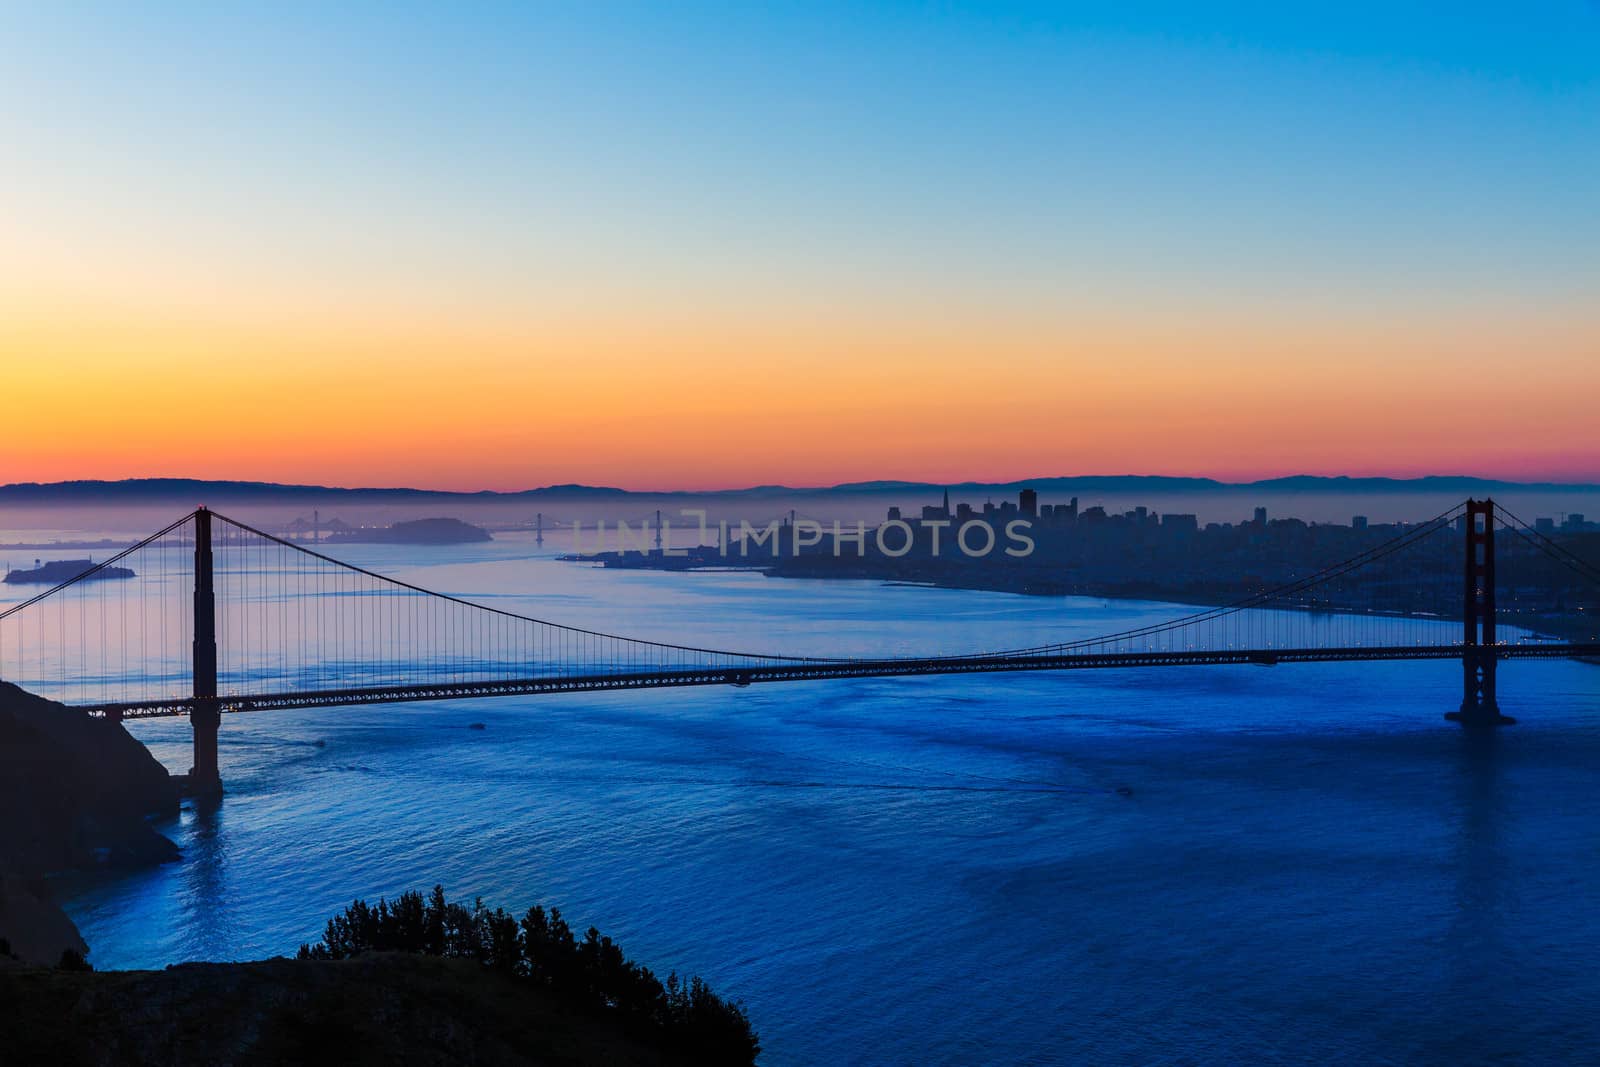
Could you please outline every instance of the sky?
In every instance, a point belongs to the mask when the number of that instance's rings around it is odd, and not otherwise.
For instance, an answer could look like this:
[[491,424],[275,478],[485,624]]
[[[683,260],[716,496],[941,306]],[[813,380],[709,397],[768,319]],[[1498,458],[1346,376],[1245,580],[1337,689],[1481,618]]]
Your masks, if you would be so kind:
[[0,28],[0,482],[171,476],[480,490],[575,482],[647,489],[829,484],[863,479],[998,480],[1069,474],[1160,473],[1244,479],[1294,473],[1600,480],[1600,3],[1572,0],[1510,4],[552,3],[527,4],[4,4]]

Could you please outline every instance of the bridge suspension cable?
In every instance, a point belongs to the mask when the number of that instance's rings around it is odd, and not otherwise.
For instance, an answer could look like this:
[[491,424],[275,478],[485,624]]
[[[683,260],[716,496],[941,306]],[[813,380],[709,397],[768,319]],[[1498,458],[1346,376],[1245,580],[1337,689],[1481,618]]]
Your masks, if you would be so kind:
[[[1321,545],[1348,545],[1348,535],[1320,541],[1316,526],[1286,527],[1304,543],[1274,559],[1265,551],[1258,591],[1172,618],[1089,637],[977,653],[879,658],[758,653],[629,636],[552,621],[380,572],[378,563],[360,566],[220,514],[207,513],[207,582],[214,582],[217,699],[228,707],[314,706],[507,693],[927,673],[1182,663],[1369,658],[1438,658],[1461,654],[1462,530],[1469,508],[1460,504],[1418,525],[1371,529],[1374,544],[1298,577],[1292,572]],[[169,714],[193,707],[197,512],[0,611],[0,676],[78,706],[135,714]],[[1543,560],[1583,579],[1582,590],[1600,590],[1600,569],[1501,507],[1493,514],[1525,544],[1527,558]],[[1511,627],[1537,628],[1551,606],[1513,595],[1500,598],[1511,645],[1529,640]],[[1202,575],[1194,596],[1219,599],[1243,583]],[[1569,646],[1548,644],[1505,653],[1548,656]],[[550,594],[501,588],[483,594],[488,598]]]
[[832,658],[744,652],[685,645],[631,637],[558,623],[498,608],[451,594],[433,590],[338,559],[217,513],[213,514],[217,520],[242,532],[317,559],[338,568],[408,593],[432,598],[518,622],[547,627],[599,641],[619,642],[676,653],[688,653],[754,661],[797,662],[832,662]]
[[193,521],[192,512],[97,564],[77,573],[31,597],[0,611],[0,622],[19,613],[31,606],[74,586],[94,580],[101,574],[134,554]]
[[1600,566],[1588,562],[1497,503],[1495,507],[1497,513],[1502,516],[1506,526],[1524,542],[1543,554],[1600,587]]
[[[1143,641],[1146,648],[1156,645],[1155,638],[1195,631],[1246,612],[1273,609],[1331,613],[1341,609],[1330,603],[1306,603],[1302,595],[1426,542],[1450,528],[1465,510],[1465,504],[1459,504],[1426,521],[1408,528],[1397,536],[1299,579],[1220,605],[1168,620],[1088,638],[988,652],[984,656],[1025,657],[1131,645]],[[1270,646],[1276,635],[1266,635]]]

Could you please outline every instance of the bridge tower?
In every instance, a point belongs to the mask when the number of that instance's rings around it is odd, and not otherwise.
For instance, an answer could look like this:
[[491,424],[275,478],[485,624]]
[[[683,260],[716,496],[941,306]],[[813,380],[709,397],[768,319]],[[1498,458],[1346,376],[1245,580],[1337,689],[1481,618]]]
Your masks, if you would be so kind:
[[193,598],[194,635],[192,650],[193,707],[190,714],[193,736],[193,765],[188,776],[188,791],[194,796],[216,796],[222,792],[218,761],[217,741],[220,722],[220,709],[217,697],[217,664],[216,623],[212,544],[212,514],[203,506],[195,511],[194,587]]
[[1514,719],[1500,714],[1496,695],[1497,647],[1494,506],[1492,499],[1480,501],[1468,499],[1464,519],[1463,683],[1463,698],[1459,710],[1445,715],[1465,726],[1489,726],[1514,723]]

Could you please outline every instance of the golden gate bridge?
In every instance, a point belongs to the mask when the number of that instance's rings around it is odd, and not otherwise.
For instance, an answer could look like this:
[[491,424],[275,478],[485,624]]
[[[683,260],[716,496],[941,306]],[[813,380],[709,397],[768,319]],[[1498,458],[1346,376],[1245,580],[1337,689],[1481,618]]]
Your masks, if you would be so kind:
[[[1577,600],[1600,592],[1600,569],[1490,500],[1470,500],[1346,558],[1223,605],[1205,607],[1166,621],[1084,639],[950,655],[875,657],[789,655],[649,640],[566,625],[426,588],[348,562],[201,507],[86,571],[0,612],[0,678],[107,720],[187,714],[194,730],[194,764],[186,783],[193,794],[218,793],[217,735],[224,713],[533,694],[924,675],[1303,662],[1460,659],[1463,700],[1448,716],[1470,727],[1511,722],[1498,707],[1497,669],[1501,660],[1600,657],[1600,634],[1582,632],[1596,614],[1564,613],[1561,638],[1539,634],[1546,614],[1527,608],[1531,578],[1506,575],[1495,535],[1511,536],[1519,565],[1542,567],[1539,589],[1549,589],[1554,573]],[[112,582],[95,578],[116,566],[133,569],[136,577]]]

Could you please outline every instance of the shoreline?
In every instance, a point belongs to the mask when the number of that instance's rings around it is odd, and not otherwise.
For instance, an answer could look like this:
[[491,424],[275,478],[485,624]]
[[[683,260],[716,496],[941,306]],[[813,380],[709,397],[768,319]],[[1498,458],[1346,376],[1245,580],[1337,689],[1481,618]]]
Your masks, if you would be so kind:
[[[631,552],[557,557],[560,561],[620,570],[643,570],[670,573],[759,573],[768,578],[825,581],[873,581],[885,588],[910,588],[999,593],[1023,596],[1167,604],[1204,610],[1227,608],[1248,600],[1252,593],[1217,586],[1211,593],[1191,586],[1175,586],[1158,583],[1072,583],[1023,572],[983,580],[972,570],[918,577],[867,566],[816,567],[804,565],[805,557],[771,562],[742,564],[710,563]],[[1600,641],[1588,618],[1543,616],[1535,621],[1519,621],[1515,613],[1501,611],[1498,625],[1517,628],[1537,637],[1559,640],[1586,639]],[[1459,623],[1459,618],[1437,613],[1381,609],[1352,605],[1325,605],[1315,608],[1262,605],[1259,610]]]

